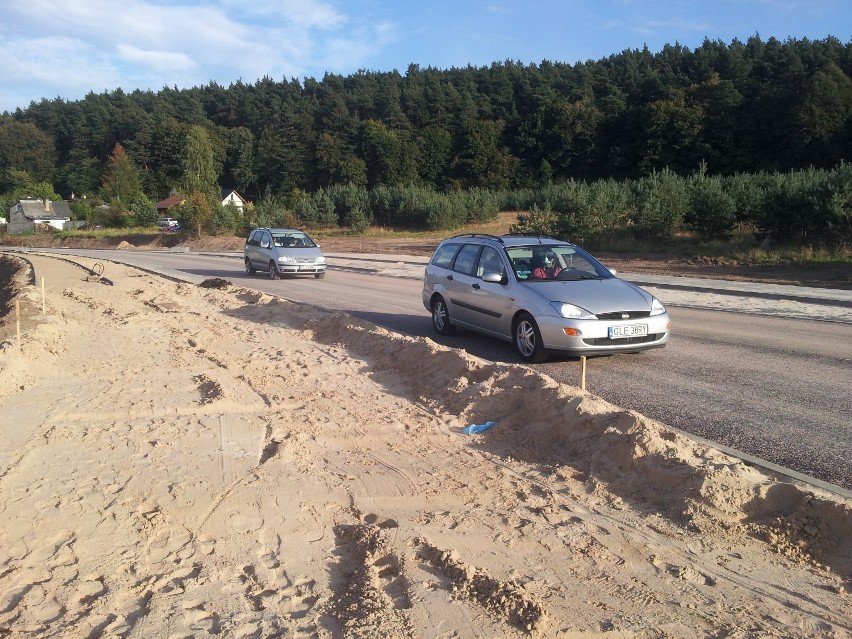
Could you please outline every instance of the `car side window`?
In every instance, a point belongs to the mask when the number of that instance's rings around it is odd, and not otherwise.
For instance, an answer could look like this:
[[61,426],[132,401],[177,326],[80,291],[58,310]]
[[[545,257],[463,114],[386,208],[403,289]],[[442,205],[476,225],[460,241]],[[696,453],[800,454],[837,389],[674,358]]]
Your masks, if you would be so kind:
[[453,269],[458,272],[470,275],[474,275],[477,256],[480,250],[480,246],[473,244],[465,244],[457,254],[454,262]]
[[271,236],[268,232],[264,231],[261,236],[260,243],[261,248],[266,248],[270,247],[272,242],[271,240]]
[[486,273],[498,273],[503,276],[503,263],[497,250],[489,246],[484,246],[480,255],[479,262],[476,272],[477,277],[481,278]]
[[455,255],[460,245],[451,243],[439,246],[432,259],[430,264],[443,268],[450,269]]

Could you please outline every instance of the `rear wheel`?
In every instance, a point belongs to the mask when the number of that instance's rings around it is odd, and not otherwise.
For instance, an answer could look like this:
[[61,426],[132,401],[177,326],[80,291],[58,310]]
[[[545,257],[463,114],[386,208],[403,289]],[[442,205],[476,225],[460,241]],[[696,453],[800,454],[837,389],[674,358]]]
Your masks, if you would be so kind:
[[276,265],[274,261],[269,261],[269,277],[272,281],[278,279],[279,273]]
[[246,256],[245,261],[245,271],[247,275],[253,275],[256,273],[256,269],[252,266],[251,261]]
[[523,313],[516,321],[514,333],[514,341],[518,354],[523,361],[531,363],[540,363],[545,361],[549,355],[544,347],[540,331],[533,317],[527,313]]
[[441,335],[447,335],[455,332],[455,327],[450,322],[450,315],[445,301],[441,296],[437,296],[432,300],[431,313],[433,326],[436,332]]

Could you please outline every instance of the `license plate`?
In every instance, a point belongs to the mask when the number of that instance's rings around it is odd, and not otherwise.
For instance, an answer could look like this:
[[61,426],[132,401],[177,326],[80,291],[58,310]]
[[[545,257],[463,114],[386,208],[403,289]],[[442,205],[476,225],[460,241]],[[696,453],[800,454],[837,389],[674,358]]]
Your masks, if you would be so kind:
[[648,336],[648,326],[644,324],[640,324],[636,325],[624,325],[608,326],[608,337],[611,339],[618,339],[642,336]]

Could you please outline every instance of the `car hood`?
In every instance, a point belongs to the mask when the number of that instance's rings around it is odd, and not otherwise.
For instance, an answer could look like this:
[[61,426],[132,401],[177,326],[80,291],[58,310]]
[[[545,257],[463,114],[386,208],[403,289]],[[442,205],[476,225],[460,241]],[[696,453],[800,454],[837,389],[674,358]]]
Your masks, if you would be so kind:
[[616,278],[597,280],[524,282],[524,284],[550,301],[568,303],[581,307],[594,314],[598,314],[625,311],[650,310],[653,297],[650,293],[626,281]]

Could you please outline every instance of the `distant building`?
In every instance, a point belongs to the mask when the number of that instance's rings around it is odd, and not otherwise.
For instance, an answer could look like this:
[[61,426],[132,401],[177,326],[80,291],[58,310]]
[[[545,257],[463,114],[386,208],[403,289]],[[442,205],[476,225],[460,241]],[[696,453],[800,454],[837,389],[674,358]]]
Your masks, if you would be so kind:
[[221,204],[225,206],[232,204],[242,213],[247,203],[247,202],[235,189],[222,189],[221,194]]
[[[232,204],[242,213],[245,207],[248,203],[235,189],[222,189],[220,193],[222,206],[226,206]],[[181,204],[182,200],[179,196],[171,196],[155,204],[160,217],[163,218],[169,215],[169,210]]]
[[161,218],[166,217],[169,209],[173,208],[179,205],[182,202],[178,196],[171,196],[155,204],[158,213]]
[[71,228],[71,210],[68,202],[36,199],[22,199],[9,208],[9,221],[7,229],[8,234],[18,234],[50,229],[61,230]]

